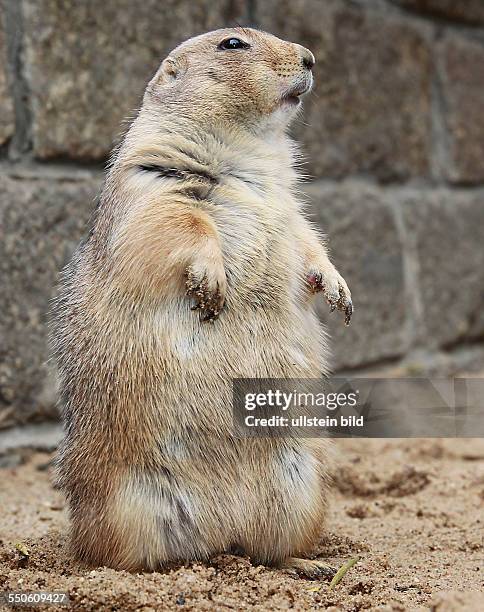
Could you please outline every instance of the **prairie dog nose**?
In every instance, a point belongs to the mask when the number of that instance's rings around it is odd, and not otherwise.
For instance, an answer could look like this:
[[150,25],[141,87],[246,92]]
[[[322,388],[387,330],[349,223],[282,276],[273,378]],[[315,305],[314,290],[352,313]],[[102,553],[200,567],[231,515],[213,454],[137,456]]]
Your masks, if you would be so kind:
[[299,48],[299,53],[300,51],[302,65],[307,69],[310,70],[312,69],[315,63],[315,58],[312,52],[308,49],[301,46]]

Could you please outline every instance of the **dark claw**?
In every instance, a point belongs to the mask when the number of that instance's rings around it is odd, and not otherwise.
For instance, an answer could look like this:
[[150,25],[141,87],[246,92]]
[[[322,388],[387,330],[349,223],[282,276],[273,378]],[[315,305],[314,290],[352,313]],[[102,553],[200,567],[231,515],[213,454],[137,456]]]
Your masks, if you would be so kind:
[[347,327],[350,323],[353,312],[353,305],[351,301],[346,299],[343,288],[340,284],[339,289],[339,296],[338,305],[339,309],[343,311],[345,315],[345,324]]
[[350,323],[353,312],[353,305],[351,301],[346,305],[345,312],[345,324],[347,327]]
[[219,315],[222,304],[221,303],[221,297],[217,287],[217,291],[214,295],[208,290],[206,277],[200,281],[193,278],[187,272],[187,288],[186,295],[192,299],[193,303],[190,307],[192,311],[200,310],[200,320],[203,322],[213,322]]

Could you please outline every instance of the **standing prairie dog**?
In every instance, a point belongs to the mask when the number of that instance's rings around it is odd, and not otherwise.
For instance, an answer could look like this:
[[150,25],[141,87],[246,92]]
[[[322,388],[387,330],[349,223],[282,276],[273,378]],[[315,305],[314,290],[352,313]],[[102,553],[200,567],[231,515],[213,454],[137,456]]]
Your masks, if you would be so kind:
[[139,113],[114,155],[91,229],[63,273],[61,290],[54,307],[52,338],[60,373],[66,435],[59,451],[57,469],[59,484],[67,496],[71,520],[71,540],[75,553],[87,562],[130,570],[155,569],[171,564],[207,559],[222,551],[241,550],[259,563],[292,568],[317,576],[323,563],[297,558],[309,551],[324,522],[328,468],[328,441],[287,437],[237,439],[232,424],[232,379],[245,377],[314,378],[327,371],[325,337],[313,309],[313,294],[323,291],[332,308],[342,309],[348,323],[352,310],[350,290],[329,259],[320,236],[303,216],[296,194],[295,147],[285,132],[300,103],[300,97],[311,88],[314,57],[308,49],[253,29],[237,28],[210,32],[181,44],[166,58],[148,86]]

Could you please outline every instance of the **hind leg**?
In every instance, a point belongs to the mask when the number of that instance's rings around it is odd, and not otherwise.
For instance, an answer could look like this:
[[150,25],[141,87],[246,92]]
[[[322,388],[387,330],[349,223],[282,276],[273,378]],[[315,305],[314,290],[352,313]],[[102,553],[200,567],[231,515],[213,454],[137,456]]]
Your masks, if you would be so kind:
[[205,560],[228,548],[227,530],[217,524],[207,500],[196,495],[193,488],[183,487],[178,480],[169,479],[163,474],[148,474],[141,472],[123,479],[112,496],[107,499],[102,509],[91,507],[84,501],[72,514],[72,538],[75,549],[79,556],[88,562],[131,571],[142,570],[155,570],[172,564]]
[[240,543],[248,555],[255,561],[267,565],[290,568],[305,574],[315,574],[323,571],[323,563],[297,558],[310,553],[325,523],[327,492],[327,476],[324,458],[313,452],[310,443],[288,442],[268,459],[264,459],[264,478],[256,484],[257,492],[245,533]]

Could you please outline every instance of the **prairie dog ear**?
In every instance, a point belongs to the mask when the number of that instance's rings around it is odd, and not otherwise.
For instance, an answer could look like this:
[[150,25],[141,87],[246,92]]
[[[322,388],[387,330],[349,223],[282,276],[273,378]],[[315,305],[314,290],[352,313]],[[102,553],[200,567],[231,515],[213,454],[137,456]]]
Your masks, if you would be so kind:
[[155,89],[159,85],[168,85],[174,82],[183,72],[181,62],[169,55],[162,63],[160,67],[150,83],[150,89]]
[[163,61],[159,70],[161,76],[164,82],[168,82],[172,81],[176,79],[180,72],[180,68],[177,63],[175,59],[169,56]]

